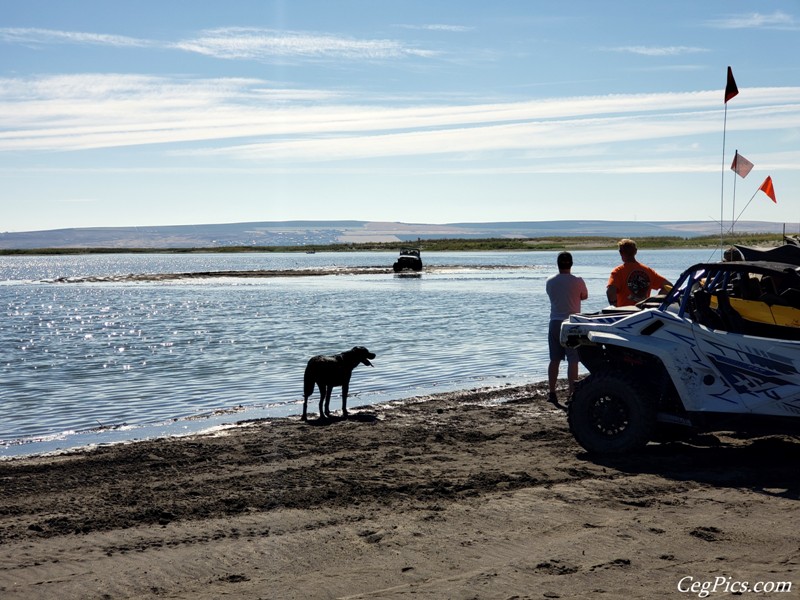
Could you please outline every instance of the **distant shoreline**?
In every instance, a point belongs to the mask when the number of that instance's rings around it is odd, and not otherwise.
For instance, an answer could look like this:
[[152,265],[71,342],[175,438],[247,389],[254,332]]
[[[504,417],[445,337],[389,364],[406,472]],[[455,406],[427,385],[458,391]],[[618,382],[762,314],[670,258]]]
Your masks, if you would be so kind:
[[[534,238],[496,238],[474,239],[451,238],[445,239],[420,239],[415,243],[391,242],[341,243],[331,244],[278,246],[233,246],[149,248],[125,247],[80,247],[17,249],[1,249],[0,256],[26,256],[102,254],[179,254],[202,253],[290,253],[396,251],[410,247],[418,248],[425,252],[464,251],[511,251],[604,250],[616,249],[618,237],[582,236],[551,236]],[[675,236],[660,236],[656,237],[635,237],[640,249],[668,249],[719,248],[721,239],[717,236],[703,236],[686,238]],[[735,244],[749,246],[774,246],[783,242],[782,234],[765,233],[753,234],[741,233],[723,240],[726,246]]]

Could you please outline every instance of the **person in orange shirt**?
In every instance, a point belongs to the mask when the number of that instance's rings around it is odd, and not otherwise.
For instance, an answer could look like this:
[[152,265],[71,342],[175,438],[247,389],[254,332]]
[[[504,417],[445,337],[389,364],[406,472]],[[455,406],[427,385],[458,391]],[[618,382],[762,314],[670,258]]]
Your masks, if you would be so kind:
[[629,239],[622,239],[618,243],[622,264],[612,270],[608,281],[606,293],[609,303],[614,306],[629,306],[634,305],[650,296],[652,290],[658,290],[660,294],[668,292],[672,285],[668,280],[649,267],[636,261],[637,248],[636,243]]

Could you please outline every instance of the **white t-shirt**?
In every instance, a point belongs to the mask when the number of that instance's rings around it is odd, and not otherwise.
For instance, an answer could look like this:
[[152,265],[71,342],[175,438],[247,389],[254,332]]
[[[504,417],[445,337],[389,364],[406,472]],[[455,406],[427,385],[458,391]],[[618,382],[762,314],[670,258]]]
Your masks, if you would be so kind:
[[550,319],[563,321],[571,314],[580,312],[581,301],[588,298],[588,290],[583,279],[574,275],[565,273],[558,273],[548,278],[546,282],[546,291],[550,299],[551,306]]

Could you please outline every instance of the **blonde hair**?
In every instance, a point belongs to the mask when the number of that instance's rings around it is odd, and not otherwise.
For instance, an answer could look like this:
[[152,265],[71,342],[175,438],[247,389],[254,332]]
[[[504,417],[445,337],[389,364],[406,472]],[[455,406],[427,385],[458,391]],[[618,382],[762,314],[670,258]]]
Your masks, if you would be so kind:
[[625,238],[626,239],[621,239],[618,243],[620,253],[626,256],[635,256],[637,252],[637,248],[636,244],[633,240]]

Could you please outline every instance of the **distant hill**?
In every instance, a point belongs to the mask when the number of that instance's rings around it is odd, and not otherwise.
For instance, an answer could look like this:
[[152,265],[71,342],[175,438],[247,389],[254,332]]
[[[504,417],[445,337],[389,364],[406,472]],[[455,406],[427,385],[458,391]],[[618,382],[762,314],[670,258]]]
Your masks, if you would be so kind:
[[[688,238],[719,233],[719,224],[705,221],[672,221],[652,222],[630,221],[563,220],[550,221],[430,224],[362,221],[293,221],[139,227],[77,228],[37,231],[0,233],[0,249],[71,248],[197,248],[240,246],[300,246],[312,244],[413,241],[417,239],[468,238],[544,238],[550,236],[594,236],[617,237],[673,236]],[[782,223],[750,221],[737,223],[737,231],[756,233],[781,233],[785,227]],[[787,231],[798,232],[797,224],[786,224]]]

